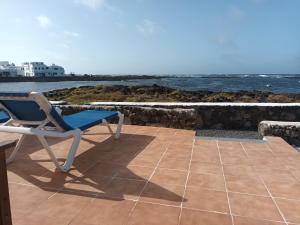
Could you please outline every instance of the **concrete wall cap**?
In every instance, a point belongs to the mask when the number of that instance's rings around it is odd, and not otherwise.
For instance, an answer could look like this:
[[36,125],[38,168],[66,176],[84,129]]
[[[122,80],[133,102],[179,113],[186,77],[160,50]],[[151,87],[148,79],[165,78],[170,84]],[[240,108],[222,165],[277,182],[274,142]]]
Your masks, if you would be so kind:
[[237,107],[235,106],[242,107],[300,107],[300,103],[247,103],[227,102],[177,102],[91,102],[90,104],[94,106],[177,106],[185,107],[206,106],[230,106]]

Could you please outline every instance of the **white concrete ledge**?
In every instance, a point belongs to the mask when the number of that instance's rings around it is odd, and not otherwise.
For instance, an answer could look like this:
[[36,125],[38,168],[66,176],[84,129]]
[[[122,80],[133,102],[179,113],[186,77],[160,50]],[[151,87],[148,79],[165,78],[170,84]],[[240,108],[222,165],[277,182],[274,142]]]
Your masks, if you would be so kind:
[[50,104],[55,105],[66,105],[67,103],[68,102],[62,100],[60,101],[50,101],[49,100]]
[[300,103],[251,103],[221,102],[91,102],[90,104],[94,106],[146,106],[151,107],[162,106],[187,107],[208,106],[223,106],[244,107],[300,107]]
[[300,128],[300,122],[280,121],[262,121],[261,120],[260,125],[273,126],[279,126],[284,127],[293,126],[299,128]]

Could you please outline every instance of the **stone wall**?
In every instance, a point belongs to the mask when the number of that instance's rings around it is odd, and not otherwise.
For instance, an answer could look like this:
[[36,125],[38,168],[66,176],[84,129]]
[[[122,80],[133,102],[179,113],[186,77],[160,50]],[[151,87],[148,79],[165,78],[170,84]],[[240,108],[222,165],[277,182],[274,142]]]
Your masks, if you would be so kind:
[[272,121],[262,121],[259,125],[259,134],[262,136],[277,136],[281,137],[289,143],[298,146],[300,146],[300,122],[292,122]]
[[103,102],[90,105],[81,106],[73,105],[65,105],[60,107],[63,109],[63,114],[69,114],[88,109],[97,109],[116,110],[125,114],[125,124],[159,126],[189,129],[222,129],[245,130],[257,130],[260,122],[264,120],[289,121],[300,121],[300,104],[292,103],[206,103],[130,103]]

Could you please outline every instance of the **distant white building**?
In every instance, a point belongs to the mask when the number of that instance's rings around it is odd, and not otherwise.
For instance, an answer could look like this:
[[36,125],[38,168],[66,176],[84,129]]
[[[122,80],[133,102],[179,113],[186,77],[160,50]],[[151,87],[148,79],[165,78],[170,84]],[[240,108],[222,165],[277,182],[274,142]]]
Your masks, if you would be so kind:
[[9,65],[9,62],[7,61],[0,61],[0,66],[4,66]]
[[0,61],[0,76],[11,77],[20,76],[24,76],[24,68],[21,66],[15,66],[15,64],[13,63],[10,64],[8,61]]
[[13,63],[10,64],[8,61],[0,61],[0,76],[9,77],[24,76],[28,76],[32,77],[37,76],[44,77],[44,76],[48,77],[55,76],[63,76],[65,75],[65,71],[63,67],[53,64],[49,66],[46,65],[42,62],[26,62],[21,65],[22,66],[17,66]]
[[22,66],[24,69],[24,75],[27,76],[48,76],[46,77],[53,76],[63,76],[65,75],[65,71],[63,67],[53,64],[49,66],[46,65],[42,62],[26,62],[22,64]]

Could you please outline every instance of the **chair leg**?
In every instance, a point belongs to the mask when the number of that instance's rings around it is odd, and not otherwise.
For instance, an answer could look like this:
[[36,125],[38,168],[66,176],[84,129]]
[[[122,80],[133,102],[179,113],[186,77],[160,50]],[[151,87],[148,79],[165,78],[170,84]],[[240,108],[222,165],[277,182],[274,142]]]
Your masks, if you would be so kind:
[[69,171],[72,165],[80,142],[81,136],[81,132],[76,132],[73,136],[73,142],[68,154],[67,158],[63,165],[60,165],[50,146],[48,144],[44,136],[38,136],[38,138],[49,155],[54,164],[55,164],[56,168],[63,172],[65,172]]
[[123,125],[124,119],[124,114],[119,113],[119,119],[115,135],[115,139],[119,139],[120,138],[121,130]]
[[10,162],[14,161],[15,158],[18,151],[19,151],[24,140],[26,135],[21,135],[21,136],[16,145],[15,148],[11,154],[6,161],[7,164],[12,163]]
[[74,134],[73,138],[73,142],[70,150],[68,154],[67,159],[63,165],[62,168],[64,172],[65,172],[69,171],[73,163],[77,150],[78,149],[81,138],[81,132],[78,132]]
[[108,129],[111,135],[115,134],[114,133],[109,124],[106,120],[102,120],[104,121],[102,123],[106,126],[107,126]]
[[56,157],[52,151],[52,150],[45,138],[46,137],[41,136],[38,136],[38,138],[41,143],[46,150],[49,156],[57,168],[61,170],[62,169],[61,166],[58,161]]

